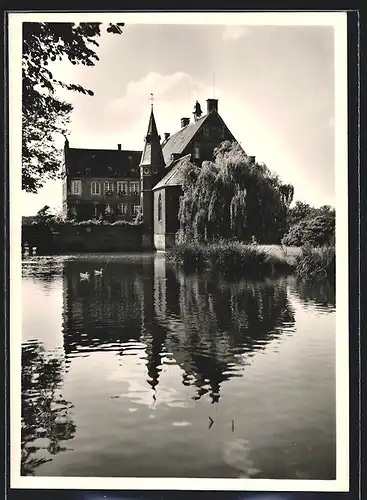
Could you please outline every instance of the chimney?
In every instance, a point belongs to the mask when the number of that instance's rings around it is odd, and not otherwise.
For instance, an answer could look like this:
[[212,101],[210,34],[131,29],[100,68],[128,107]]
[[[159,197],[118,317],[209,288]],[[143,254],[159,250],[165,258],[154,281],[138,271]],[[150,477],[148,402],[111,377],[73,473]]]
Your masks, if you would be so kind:
[[165,141],[169,139],[170,135],[170,133],[169,132],[165,132],[164,135],[164,139]]
[[121,151],[121,144],[116,145],[118,146],[118,150]]
[[190,118],[189,118],[183,117],[185,118],[181,118],[181,128],[185,127],[186,126],[190,123]]
[[207,112],[208,114],[214,111],[217,112],[218,112],[218,99],[207,99]]
[[255,161],[256,157],[254,156],[249,156],[251,165],[254,165],[255,163]]

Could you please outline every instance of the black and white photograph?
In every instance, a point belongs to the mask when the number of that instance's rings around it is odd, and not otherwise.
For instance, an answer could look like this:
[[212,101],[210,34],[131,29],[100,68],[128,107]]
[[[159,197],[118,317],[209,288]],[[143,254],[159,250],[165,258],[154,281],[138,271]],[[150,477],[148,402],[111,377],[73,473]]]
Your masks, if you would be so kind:
[[9,13],[9,93],[11,262],[10,266],[11,458],[11,484],[15,488],[175,489],[200,489],[304,491],[345,491],[349,490],[348,271],[347,24],[344,12],[284,13],[19,13]]

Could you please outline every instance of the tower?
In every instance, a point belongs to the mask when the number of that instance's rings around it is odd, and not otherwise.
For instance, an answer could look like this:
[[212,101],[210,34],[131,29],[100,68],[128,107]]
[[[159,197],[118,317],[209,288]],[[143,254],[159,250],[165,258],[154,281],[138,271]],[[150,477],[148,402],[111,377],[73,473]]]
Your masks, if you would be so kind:
[[145,143],[140,164],[141,198],[141,203],[143,218],[143,249],[154,249],[154,238],[153,234],[154,230],[154,205],[153,188],[164,175],[165,165],[160,141],[161,139],[158,133],[153,110],[153,104],[151,104],[151,110],[147,133],[145,139]]

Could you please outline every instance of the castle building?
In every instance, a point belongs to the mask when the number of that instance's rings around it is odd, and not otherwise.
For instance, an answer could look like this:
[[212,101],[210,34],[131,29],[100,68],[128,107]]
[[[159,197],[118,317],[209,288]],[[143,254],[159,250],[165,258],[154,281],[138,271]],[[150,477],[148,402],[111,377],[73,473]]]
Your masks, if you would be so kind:
[[72,149],[66,139],[64,151],[65,159],[65,172],[63,184],[63,214],[78,220],[86,220],[103,216],[113,220],[134,220],[139,213],[143,216],[143,248],[148,249],[164,250],[174,244],[176,234],[179,228],[178,213],[180,196],[182,195],[182,165],[188,160],[200,166],[203,161],[212,160],[214,149],[224,141],[235,141],[234,137],[219,114],[217,99],[207,99],[207,112],[203,115],[199,102],[195,104],[192,122],[189,117],[181,117],[181,128],[174,134],[165,133],[162,141],[157,128],[152,105],[143,151],[122,150],[120,144],[116,150]]

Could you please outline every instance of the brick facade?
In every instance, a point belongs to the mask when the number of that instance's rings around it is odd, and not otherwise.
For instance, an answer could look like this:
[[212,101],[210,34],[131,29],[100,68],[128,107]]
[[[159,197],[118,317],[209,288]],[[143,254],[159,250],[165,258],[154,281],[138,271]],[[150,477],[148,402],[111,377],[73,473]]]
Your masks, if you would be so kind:
[[65,157],[63,187],[63,212],[65,216],[78,220],[88,220],[103,217],[111,221],[120,220],[133,221],[140,210],[140,194],[141,188],[139,171],[140,151],[121,150],[119,146],[116,150],[91,150],[70,148],[67,140],[65,146]]

